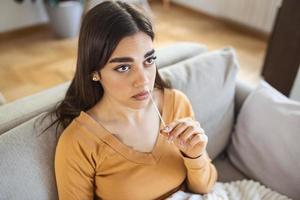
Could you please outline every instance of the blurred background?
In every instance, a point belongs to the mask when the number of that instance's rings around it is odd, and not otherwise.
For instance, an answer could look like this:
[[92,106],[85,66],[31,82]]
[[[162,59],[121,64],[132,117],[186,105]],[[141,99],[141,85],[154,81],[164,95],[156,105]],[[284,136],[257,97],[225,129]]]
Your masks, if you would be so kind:
[[[241,68],[237,77],[255,86],[263,78],[284,94],[300,101],[300,76],[298,72],[300,63],[300,0],[185,0],[145,0],[135,1],[125,1],[133,2],[142,7],[152,17],[156,37],[154,42],[156,49],[180,41],[190,41],[205,44],[210,51],[230,46],[235,48]],[[78,33],[82,14],[102,1],[99,0],[75,0],[71,1],[47,0],[1,0],[0,7],[1,18],[0,23],[0,93],[7,103],[54,86],[71,79],[75,70]]]

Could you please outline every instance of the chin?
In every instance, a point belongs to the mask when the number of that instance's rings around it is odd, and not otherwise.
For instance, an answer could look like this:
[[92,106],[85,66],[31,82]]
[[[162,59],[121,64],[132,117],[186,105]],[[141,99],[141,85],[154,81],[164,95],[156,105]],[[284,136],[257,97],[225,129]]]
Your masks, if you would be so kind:
[[133,109],[138,109],[136,110],[146,108],[149,104],[150,100],[148,99],[145,100],[141,101],[132,100],[134,101],[131,103],[130,103],[129,107]]

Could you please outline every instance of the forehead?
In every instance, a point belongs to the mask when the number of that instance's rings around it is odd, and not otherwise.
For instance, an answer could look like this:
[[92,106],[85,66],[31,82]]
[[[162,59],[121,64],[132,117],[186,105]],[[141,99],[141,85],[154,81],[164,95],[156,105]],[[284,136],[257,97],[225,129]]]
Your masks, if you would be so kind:
[[111,56],[111,58],[123,56],[134,57],[132,58],[137,57],[142,56],[142,57],[148,52],[153,49],[153,43],[151,37],[146,34],[142,32],[138,32],[134,34],[134,35],[123,38],[119,43],[114,51]]

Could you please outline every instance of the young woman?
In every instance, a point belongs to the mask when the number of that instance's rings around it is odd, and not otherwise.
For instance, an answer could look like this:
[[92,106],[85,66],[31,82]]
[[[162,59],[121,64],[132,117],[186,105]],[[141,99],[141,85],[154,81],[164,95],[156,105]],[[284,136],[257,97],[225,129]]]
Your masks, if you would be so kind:
[[[89,11],[83,20],[79,38],[77,68],[73,79],[64,99],[55,111],[57,118],[57,122],[65,128],[59,139],[56,150],[55,159],[55,172],[59,197],[64,200],[75,199],[108,199],[119,200],[132,199],[136,200],[149,199],[163,199],[180,189],[196,193],[208,193],[216,181],[217,172],[206,152],[207,138],[199,123],[195,121],[191,105],[185,95],[180,91],[168,88],[159,76],[155,63],[156,56],[153,46],[154,35],[150,21],[137,9],[123,2],[106,1],[100,4]],[[157,112],[156,105],[161,115],[167,126],[163,125]]]

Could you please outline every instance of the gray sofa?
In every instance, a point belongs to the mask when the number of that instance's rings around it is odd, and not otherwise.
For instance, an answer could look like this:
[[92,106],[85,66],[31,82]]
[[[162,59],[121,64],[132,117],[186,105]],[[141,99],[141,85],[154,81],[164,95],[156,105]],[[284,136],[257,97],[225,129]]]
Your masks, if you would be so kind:
[[[200,122],[208,134],[209,140],[208,152],[217,168],[219,173],[218,181],[232,181],[247,178],[233,166],[227,156],[226,147],[230,140],[230,134],[234,126],[236,117],[243,102],[253,88],[249,85],[243,82],[236,80],[236,75],[238,64],[236,61],[234,51],[229,48],[224,49],[214,52],[208,52],[206,47],[200,44],[185,42],[181,42],[158,50],[157,55],[158,59],[157,64],[164,79],[169,82],[175,87],[185,92],[191,101],[197,118]],[[69,83],[68,82],[34,95],[23,98],[0,106],[0,199],[37,199],[41,200],[48,199],[57,199],[57,192],[55,182],[53,163],[56,143],[58,138],[54,133],[54,128],[49,129],[46,133],[40,134],[42,129],[53,119],[40,120],[44,113],[52,109],[63,97]]]

